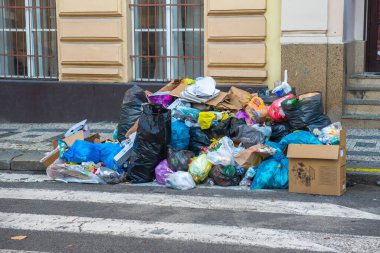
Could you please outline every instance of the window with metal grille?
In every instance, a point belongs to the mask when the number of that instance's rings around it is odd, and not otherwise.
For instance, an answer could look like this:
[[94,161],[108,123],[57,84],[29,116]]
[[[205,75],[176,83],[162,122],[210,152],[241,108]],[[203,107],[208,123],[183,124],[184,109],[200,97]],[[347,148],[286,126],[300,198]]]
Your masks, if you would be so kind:
[[56,15],[55,0],[0,0],[0,78],[14,78],[31,79],[44,78],[53,79],[57,78],[58,73],[57,52]]
[[176,78],[189,77],[194,78],[203,75],[203,68],[204,64],[203,60],[204,48],[203,38],[204,34],[203,29],[204,24],[203,19],[203,0],[132,0],[130,5],[132,16],[132,41],[133,79],[136,81],[168,81]]

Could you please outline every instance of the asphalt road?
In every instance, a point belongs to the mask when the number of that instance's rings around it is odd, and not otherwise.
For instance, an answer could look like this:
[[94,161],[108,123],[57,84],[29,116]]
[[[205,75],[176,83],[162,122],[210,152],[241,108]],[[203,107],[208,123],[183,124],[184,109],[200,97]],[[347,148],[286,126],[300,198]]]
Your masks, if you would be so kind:
[[[357,185],[350,187],[344,196],[337,197],[291,194],[286,191],[244,191],[235,189],[209,188],[199,188],[188,191],[178,191],[155,186],[107,185],[85,185],[50,182],[18,182],[10,179],[6,182],[0,180],[0,252],[238,252],[380,252],[380,187],[376,186]],[[16,235],[28,236],[22,240],[11,240]]]

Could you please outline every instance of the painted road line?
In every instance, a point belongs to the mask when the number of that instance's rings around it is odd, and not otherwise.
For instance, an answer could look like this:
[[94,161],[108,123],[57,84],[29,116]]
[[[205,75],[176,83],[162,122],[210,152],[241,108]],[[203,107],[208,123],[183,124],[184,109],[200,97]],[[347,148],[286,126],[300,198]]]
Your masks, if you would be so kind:
[[51,181],[48,177],[47,175],[30,174],[12,173],[6,173],[0,172],[0,182],[40,182]]
[[134,220],[130,220],[95,218],[71,216],[46,215],[11,213],[4,213],[0,212],[0,228],[12,229],[74,233],[79,233],[109,235],[137,238],[157,239],[161,239],[185,241],[191,241],[214,244],[228,244],[244,246],[251,246],[299,250],[309,250],[321,252],[374,252],[380,248],[380,237],[362,236],[355,236],[344,234],[337,234],[319,233],[302,231],[280,230],[260,228],[229,226],[183,223],[149,222]]
[[106,203],[117,204],[140,205],[146,205],[185,208],[217,210],[252,211],[252,212],[275,213],[298,215],[331,217],[361,219],[380,220],[380,215],[375,214],[339,205],[327,203],[286,201],[278,200],[274,201],[270,200],[246,198],[212,197],[181,195],[130,193],[120,193],[79,191],[38,189],[17,188],[0,188],[0,199],[16,199],[35,200],[58,201],[71,201],[93,203]]
[[373,173],[380,173],[380,169],[372,168],[346,168],[346,171],[357,172]]

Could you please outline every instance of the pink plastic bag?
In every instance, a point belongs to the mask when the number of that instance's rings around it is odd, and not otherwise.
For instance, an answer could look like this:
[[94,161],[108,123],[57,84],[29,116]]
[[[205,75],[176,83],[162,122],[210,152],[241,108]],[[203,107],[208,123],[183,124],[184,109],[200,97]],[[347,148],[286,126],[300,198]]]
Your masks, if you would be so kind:
[[281,103],[286,100],[294,98],[294,94],[290,94],[274,101],[270,107],[268,109],[268,113],[270,117],[273,122],[282,122],[286,121],[285,114],[281,106]]
[[165,159],[158,164],[155,169],[156,180],[158,184],[165,185],[165,181],[174,171],[170,169],[168,163],[167,159]]

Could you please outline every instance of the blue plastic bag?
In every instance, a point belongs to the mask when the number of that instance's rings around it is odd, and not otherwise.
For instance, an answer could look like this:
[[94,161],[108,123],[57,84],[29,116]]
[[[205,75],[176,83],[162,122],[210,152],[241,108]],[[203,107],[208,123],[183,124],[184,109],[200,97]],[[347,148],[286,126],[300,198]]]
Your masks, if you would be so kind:
[[288,159],[283,155],[279,153],[275,153],[275,154],[262,162],[259,166],[257,170],[252,184],[250,188],[251,190],[260,189],[288,189]]
[[96,144],[86,141],[80,140],[76,140],[72,146],[63,154],[65,160],[69,162],[77,163],[88,162],[95,162],[93,163],[103,162],[107,168],[117,171],[118,173],[122,173],[124,171],[118,167],[114,160],[114,156],[122,150],[122,149],[118,143],[110,143]]
[[290,144],[306,144],[319,145],[323,145],[313,134],[307,131],[297,131],[295,132],[294,132],[285,136],[279,143],[283,148]]
[[80,140],[76,140],[73,144],[63,155],[64,159],[69,162],[78,163],[86,162],[91,161],[95,163],[96,163],[100,162],[100,151],[95,144],[92,143],[87,141]]
[[183,150],[187,150],[189,146],[190,138],[190,128],[184,123],[180,121],[176,120],[171,123],[171,147],[176,149]]
[[118,173],[122,174],[124,170],[120,169],[114,160],[114,157],[122,150],[121,146],[117,143],[108,142],[108,143],[97,144],[93,144],[96,145],[100,152],[100,161],[104,163],[106,168],[117,171]]

